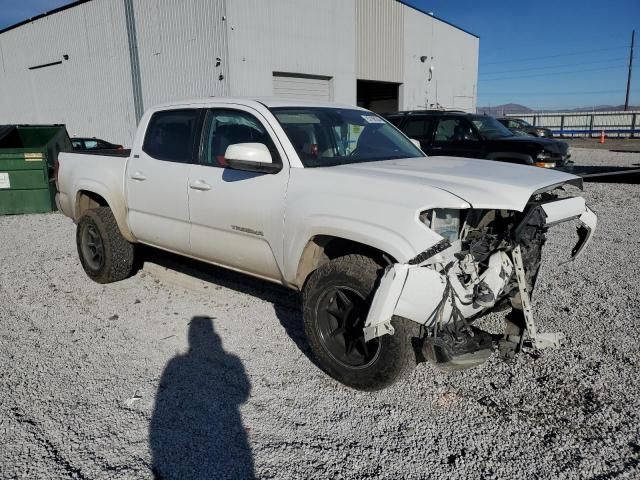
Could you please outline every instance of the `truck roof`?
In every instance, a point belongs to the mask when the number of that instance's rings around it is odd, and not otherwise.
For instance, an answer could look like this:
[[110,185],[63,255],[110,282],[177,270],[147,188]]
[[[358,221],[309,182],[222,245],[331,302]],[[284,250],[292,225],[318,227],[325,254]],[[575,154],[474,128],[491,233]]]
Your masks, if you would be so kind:
[[158,110],[169,107],[190,106],[204,106],[222,103],[236,104],[255,107],[261,105],[268,108],[287,107],[309,107],[344,108],[366,110],[356,106],[327,102],[321,102],[309,100],[278,98],[272,97],[207,97],[195,99],[187,99],[159,104],[152,107],[154,110]]

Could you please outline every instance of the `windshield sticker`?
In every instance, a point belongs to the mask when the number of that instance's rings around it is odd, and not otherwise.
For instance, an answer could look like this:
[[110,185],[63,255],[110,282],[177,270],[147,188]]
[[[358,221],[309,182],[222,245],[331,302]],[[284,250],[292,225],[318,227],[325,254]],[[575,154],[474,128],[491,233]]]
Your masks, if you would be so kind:
[[385,123],[384,120],[377,116],[373,115],[362,115],[362,118],[368,123]]

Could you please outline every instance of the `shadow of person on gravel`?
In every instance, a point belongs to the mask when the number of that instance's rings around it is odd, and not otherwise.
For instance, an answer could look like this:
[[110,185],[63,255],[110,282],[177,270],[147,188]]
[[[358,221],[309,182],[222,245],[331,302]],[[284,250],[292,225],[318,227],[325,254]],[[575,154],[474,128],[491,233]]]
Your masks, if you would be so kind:
[[214,331],[212,318],[196,316],[192,318],[189,328],[189,352],[171,359],[167,365],[160,380],[153,414],[150,424],[150,444],[153,460],[154,479],[254,479],[253,458],[238,407],[246,401],[250,393],[251,385],[239,358],[224,351],[219,337]]

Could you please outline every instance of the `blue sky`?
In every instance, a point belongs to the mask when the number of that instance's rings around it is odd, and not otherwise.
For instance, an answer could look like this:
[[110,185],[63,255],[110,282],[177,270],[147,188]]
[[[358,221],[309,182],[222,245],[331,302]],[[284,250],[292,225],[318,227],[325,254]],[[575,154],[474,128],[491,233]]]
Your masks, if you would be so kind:
[[[418,7],[480,36],[480,63],[478,94],[478,104],[484,106],[513,102],[536,108],[560,108],[606,104],[619,105],[624,101],[631,29],[636,29],[636,44],[632,84],[631,103],[640,106],[640,0],[539,0],[531,2],[496,0],[404,0]],[[0,0],[0,28],[66,4],[69,0]]]
[[631,32],[635,27],[636,36],[631,98],[631,104],[640,106],[640,0],[540,0],[529,2],[514,0],[457,1],[449,0],[408,0],[407,2],[480,36],[478,104],[484,106],[514,102],[535,108],[561,108],[604,104],[617,105],[624,103]]

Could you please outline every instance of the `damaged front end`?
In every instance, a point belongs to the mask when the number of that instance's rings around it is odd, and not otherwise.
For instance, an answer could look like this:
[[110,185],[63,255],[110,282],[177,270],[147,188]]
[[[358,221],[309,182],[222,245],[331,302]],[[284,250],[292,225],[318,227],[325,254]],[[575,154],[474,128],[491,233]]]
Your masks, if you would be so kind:
[[[390,266],[382,278],[368,314],[364,329],[365,341],[393,332],[392,317],[402,317],[422,325],[422,355],[435,363],[460,367],[471,366],[484,361],[497,345],[504,351],[536,350],[560,346],[561,334],[538,333],[531,308],[531,297],[540,265],[542,248],[545,242],[547,229],[555,224],[579,219],[578,242],[572,250],[570,260],[575,259],[589,242],[597,222],[595,214],[587,207],[583,198],[572,194],[576,186],[565,184],[538,191],[532,196],[523,212],[504,210],[433,210],[421,213],[421,219],[427,226],[441,235],[442,240],[406,263],[397,263]],[[474,321],[490,312],[513,308],[507,317],[504,335],[496,338],[470,325]]]

